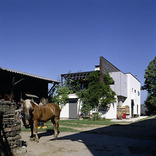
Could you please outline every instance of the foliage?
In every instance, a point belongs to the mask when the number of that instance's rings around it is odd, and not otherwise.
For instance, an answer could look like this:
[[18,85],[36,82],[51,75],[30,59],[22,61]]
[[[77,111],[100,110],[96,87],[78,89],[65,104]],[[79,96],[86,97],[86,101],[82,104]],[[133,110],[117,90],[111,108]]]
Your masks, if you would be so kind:
[[109,85],[113,83],[113,80],[108,73],[103,76],[104,80],[104,83],[100,83],[100,72],[98,71],[93,71],[88,77],[87,82],[88,80],[88,85],[85,86],[86,88],[82,90],[80,81],[70,80],[65,80],[63,86],[57,85],[56,86],[52,91],[53,94],[51,94],[50,99],[52,102],[59,103],[63,105],[64,105],[67,103],[68,97],[69,94],[76,93],[79,98],[81,99],[83,104],[82,107],[81,111],[86,114],[91,110],[96,107],[98,111],[99,107],[100,106],[101,106],[105,107],[112,102],[115,101],[115,92],[112,91]]
[[84,90],[81,90],[76,93],[77,95],[81,100],[83,105],[81,109],[81,112],[85,114],[87,114],[92,108],[92,107],[89,103],[90,99],[89,101],[89,97],[88,90],[86,89],[82,89]]
[[101,118],[100,114],[97,112],[95,113],[94,113],[92,118],[89,120],[98,121],[103,120],[103,121],[107,119],[103,118]]
[[63,84],[63,86],[59,84],[57,85],[55,85],[55,86],[51,91],[49,98],[49,101],[52,102],[57,103],[63,105],[65,105],[66,104],[68,99],[68,95],[71,94],[75,93],[80,90],[80,82],[78,81],[67,79],[69,80],[65,80]]
[[71,91],[73,90],[71,90],[67,87],[63,86],[63,87],[57,90],[57,94],[58,93],[56,97],[57,102],[61,104],[66,104],[67,103],[68,95],[74,92]]
[[68,86],[66,82],[65,82],[63,86],[59,86],[56,92],[55,98],[56,98],[57,103],[59,103],[65,105],[67,103],[68,95],[73,93],[72,88],[69,86]]
[[73,93],[74,93],[78,92],[81,88],[80,89],[81,84],[80,86],[80,81],[76,80],[78,81],[74,80],[70,80],[70,85],[72,89]]
[[101,106],[105,107],[112,102],[115,101],[115,92],[111,90],[110,85],[111,84],[113,83],[113,80],[108,73],[104,75],[104,83],[100,83],[99,79],[100,77],[100,72],[98,71],[94,71],[89,75],[88,80],[89,82],[88,89],[86,89],[82,90],[77,93],[78,97],[81,99],[83,104],[81,112],[86,113],[92,109],[95,108],[99,109],[99,106]]
[[148,96],[145,102],[145,104],[148,110],[148,115],[155,115],[156,113],[156,56],[149,64],[146,70],[145,71],[144,79],[145,78],[144,86],[142,86],[143,91],[144,90],[147,90],[148,94]]
[[65,81],[62,87],[60,84],[56,85],[55,86],[51,91],[51,93],[49,95],[49,102],[58,103],[56,104],[61,104],[65,105],[67,103],[68,95],[73,93],[73,91],[71,87],[72,86],[69,86],[67,81]]
[[59,85],[57,85],[52,89],[49,97],[49,101],[52,102],[64,105],[67,103],[69,93],[70,94],[72,94],[78,91],[79,89],[80,91],[80,85],[79,81],[69,80],[67,81],[66,79],[63,84],[63,86]]

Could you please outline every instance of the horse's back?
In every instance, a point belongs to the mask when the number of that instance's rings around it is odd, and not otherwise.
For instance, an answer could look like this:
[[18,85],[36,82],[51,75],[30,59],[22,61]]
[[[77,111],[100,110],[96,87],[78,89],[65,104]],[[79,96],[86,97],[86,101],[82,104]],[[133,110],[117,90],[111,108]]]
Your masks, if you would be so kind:
[[59,106],[53,103],[47,103],[49,104],[41,105],[36,105],[35,109],[34,107],[33,116],[33,120],[39,120],[43,122],[45,122],[51,119],[55,118],[59,119],[60,117],[60,110]]
[[49,103],[45,105],[47,106],[46,107],[52,111],[55,116],[59,117],[60,115],[60,109],[58,105],[53,103]]

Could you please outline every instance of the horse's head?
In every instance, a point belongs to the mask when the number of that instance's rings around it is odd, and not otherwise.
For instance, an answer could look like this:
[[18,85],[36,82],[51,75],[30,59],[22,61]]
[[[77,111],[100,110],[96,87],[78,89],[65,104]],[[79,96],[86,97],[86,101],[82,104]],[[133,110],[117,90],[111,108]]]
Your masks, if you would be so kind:
[[31,112],[33,108],[31,104],[31,100],[27,99],[28,100],[22,100],[23,106],[23,112],[26,120],[30,120],[31,118]]

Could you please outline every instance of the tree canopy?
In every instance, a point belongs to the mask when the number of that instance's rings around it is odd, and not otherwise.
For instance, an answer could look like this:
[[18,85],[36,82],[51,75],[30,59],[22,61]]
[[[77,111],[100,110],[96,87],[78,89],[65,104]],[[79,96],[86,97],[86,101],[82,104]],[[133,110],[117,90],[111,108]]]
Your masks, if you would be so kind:
[[144,86],[142,86],[143,91],[144,90],[147,90],[148,94],[148,96],[145,102],[145,104],[148,110],[148,115],[155,115],[156,113],[156,56],[149,64],[146,70],[145,71],[144,79],[145,78]]
[[80,90],[77,94],[82,101],[83,105],[82,106],[82,112],[86,113],[92,109],[95,108],[97,108],[97,112],[99,110],[99,106],[101,106],[105,107],[112,102],[115,101],[115,92],[111,90],[110,85],[111,84],[113,83],[113,80],[108,73],[104,75],[104,81],[102,84],[100,81],[100,72],[98,71],[94,71],[89,75],[88,80],[89,81],[88,88],[83,90]]
[[98,110],[100,106],[106,107],[109,104],[114,101],[115,101],[115,92],[111,90],[110,85],[111,84],[114,82],[113,80],[108,73],[103,76],[103,83],[100,82],[100,74],[102,74],[98,71],[94,71],[88,76],[87,81],[86,79],[88,85],[85,85],[85,89],[84,87],[82,90],[80,81],[72,80],[66,80],[63,85],[63,86],[58,85],[57,87],[56,85],[55,95],[54,95],[50,97],[51,101],[65,105],[67,103],[68,97],[69,94],[76,93],[78,97],[82,100],[82,107],[81,111],[85,113],[87,113],[94,108],[98,108],[96,109]]

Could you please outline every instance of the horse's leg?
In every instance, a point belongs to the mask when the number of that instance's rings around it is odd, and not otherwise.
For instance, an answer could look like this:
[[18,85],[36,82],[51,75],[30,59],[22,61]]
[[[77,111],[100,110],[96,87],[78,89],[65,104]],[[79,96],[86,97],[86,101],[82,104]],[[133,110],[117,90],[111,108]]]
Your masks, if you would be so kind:
[[54,137],[57,138],[58,136],[58,130],[59,124],[59,120],[56,116],[54,119],[55,124],[54,125]]
[[37,135],[38,127],[38,120],[36,120],[34,121],[35,129],[36,141],[39,142],[38,133]]
[[54,137],[55,135],[55,125],[54,116],[51,120],[52,123],[54,127]]
[[30,138],[33,140],[34,135],[33,132],[34,129],[33,122],[32,120],[28,121],[30,122],[31,134]]

